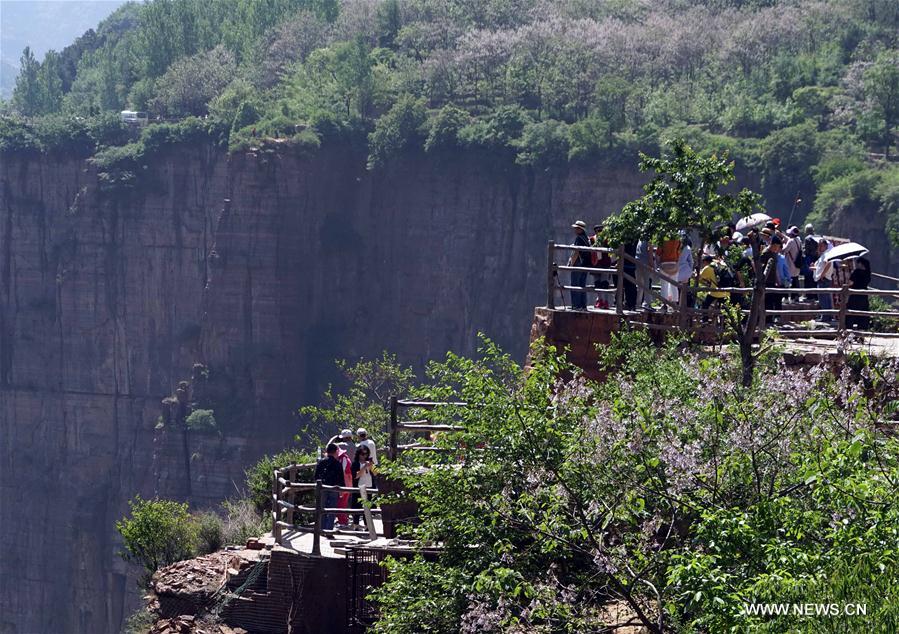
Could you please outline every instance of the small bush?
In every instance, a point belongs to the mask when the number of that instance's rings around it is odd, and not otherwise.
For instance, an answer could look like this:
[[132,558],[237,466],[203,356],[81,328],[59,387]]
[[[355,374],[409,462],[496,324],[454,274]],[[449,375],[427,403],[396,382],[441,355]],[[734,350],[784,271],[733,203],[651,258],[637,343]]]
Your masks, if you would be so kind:
[[225,525],[221,517],[217,514],[213,512],[208,511],[197,514],[194,519],[196,525],[197,539],[197,543],[196,547],[197,553],[201,555],[216,552],[222,548],[225,544]]
[[116,528],[123,538],[125,550],[121,553],[123,558],[142,565],[147,573],[141,581],[146,585],[152,573],[164,566],[193,556],[196,539],[196,527],[189,513],[187,504],[155,498],[151,500],[144,500],[139,495],[129,502],[130,516],[117,521]]
[[227,516],[225,521],[223,539],[225,544],[235,545],[245,544],[248,539],[262,536],[272,528],[269,514],[259,515],[252,501],[246,498],[233,501],[225,501],[222,506]]
[[185,423],[188,429],[195,431],[214,431],[218,429],[217,423],[214,414],[214,410],[204,409],[196,409],[186,418]]
[[127,619],[123,627],[122,634],[149,634],[156,621],[156,616],[145,607],[141,607],[131,614]]

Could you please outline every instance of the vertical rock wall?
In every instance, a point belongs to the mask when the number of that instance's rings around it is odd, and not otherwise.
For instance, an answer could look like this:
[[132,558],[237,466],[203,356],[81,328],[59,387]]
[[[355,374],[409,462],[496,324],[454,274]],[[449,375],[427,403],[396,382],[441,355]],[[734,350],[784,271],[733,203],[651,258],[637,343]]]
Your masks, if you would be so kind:
[[[395,351],[403,362],[418,366],[451,350],[472,353],[480,330],[523,360],[534,306],[545,303],[545,240],[568,238],[571,219],[599,220],[638,194],[643,177],[632,168],[584,167],[563,172],[533,171],[487,155],[404,156],[382,170],[367,173],[359,149],[329,146],[311,157],[281,146],[229,157],[216,149],[180,146],[150,165],[134,191],[101,192],[94,170],[84,161],[53,156],[0,156],[0,545],[0,633],[116,632],[138,599],[133,573],[118,557],[114,526],[133,494],[169,496],[207,507],[234,493],[244,468],[265,452],[287,445],[298,428],[295,407],[314,399],[334,375],[333,359]],[[198,362],[205,365],[222,435],[157,428],[160,403]]]

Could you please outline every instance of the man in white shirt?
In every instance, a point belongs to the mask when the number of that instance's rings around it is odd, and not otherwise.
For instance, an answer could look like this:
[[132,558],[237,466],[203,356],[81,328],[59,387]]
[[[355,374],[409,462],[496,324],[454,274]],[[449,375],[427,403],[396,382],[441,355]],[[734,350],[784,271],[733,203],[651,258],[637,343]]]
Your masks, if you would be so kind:
[[374,465],[378,465],[377,451],[375,442],[368,437],[367,430],[363,428],[360,428],[355,432],[359,439],[358,446],[365,446],[369,449],[371,460]]
[[[820,238],[818,243],[819,247],[819,257],[815,264],[814,273],[814,279],[818,288],[828,288],[832,287],[832,280],[834,273],[833,262],[825,259],[825,254],[833,247],[825,238]],[[822,310],[831,310],[833,306],[832,298],[832,294],[828,293],[820,293],[818,296],[819,303]],[[832,320],[832,315],[828,313],[822,313],[822,321],[828,322]]]

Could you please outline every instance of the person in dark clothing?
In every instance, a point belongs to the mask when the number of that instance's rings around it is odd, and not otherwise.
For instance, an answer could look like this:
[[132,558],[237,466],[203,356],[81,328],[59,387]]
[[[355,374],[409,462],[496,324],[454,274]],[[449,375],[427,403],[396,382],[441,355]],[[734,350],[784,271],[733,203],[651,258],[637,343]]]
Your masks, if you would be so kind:
[[[778,237],[773,236],[771,240],[771,244],[765,249],[759,259],[760,270],[765,278],[765,288],[778,288],[778,255],[782,247],[782,243]],[[782,295],[778,293],[769,292],[764,295],[764,305],[766,311],[775,310],[781,310],[782,306]],[[766,317],[766,324],[772,324],[774,321],[774,316],[769,314]]]
[[[575,230],[576,234],[574,245],[579,246],[590,247],[590,243],[587,232],[587,224],[583,221],[579,220],[570,226]],[[584,267],[591,267],[591,262],[590,251],[574,251],[569,260],[569,266]],[[585,291],[577,291],[571,290],[571,308],[574,310],[587,310],[587,298]],[[571,271],[571,286],[576,287],[586,287],[587,277],[587,271]]]
[[814,226],[808,223],[805,227],[805,236],[803,243],[804,266],[801,271],[804,279],[804,288],[815,288],[817,284],[814,278],[814,271],[815,263],[819,257],[818,246],[818,241],[814,234]]
[[[637,301],[637,288],[636,283],[627,278],[635,278],[636,266],[632,260],[624,259],[622,266],[623,279],[622,279],[625,310],[635,310]],[[632,258],[636,258],[637,243],[633,242],[624,245],[624,252]]]
[[[865,257],[859,257],[855,261],[853,270],[850,276],[850,288],[854,290],[867,290],[871,280],[870,262]],[[867,294],[850,294],[846,309],[856,311],[870,311],[869,298]],[[847,315],[846,324],[848,328],[866,330],[869,328],[870,320],[869,316]]]
[[[337,444],[329,443],[326,448],[326,456],[317,463],[314,474],[314,480],[321,480],[322,484],[328,486],[344,486],[344,480],[343,469],[336,457],[338,450]],[[338,501],[338,491],[325,491],[323,495],[323,508],[336,508]],[[328,513],[322,515],[322,530],[333,530],[336,515]]]

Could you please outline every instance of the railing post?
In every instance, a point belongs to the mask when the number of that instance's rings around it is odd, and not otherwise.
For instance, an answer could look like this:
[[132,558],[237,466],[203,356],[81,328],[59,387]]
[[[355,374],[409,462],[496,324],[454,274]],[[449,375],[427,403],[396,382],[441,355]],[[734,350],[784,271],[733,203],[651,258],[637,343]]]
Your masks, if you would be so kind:
[[761,296],[759,316],[756,326],[756,330],[764,330],[767,323],[766,292],[767,294],[766,287],[762,285],[761,289]]
[[398,400],[396,396],[391,396],[389,400],[389,416],[390,414],[388,431],[389,437],[388,452],[388,456],[391,460],[395,460],[397,457],[397,440],[398,436],[397,421]]
[[280,507],[278,503],[279,499],[280,485],[278,481],[279,475],[279,470],[275,469],[273,472],[272,495],[272,535],[276,544],[280,544],[281,538],[281,530],[278,524]]
[[838,315],[838,330],[841,332],[845,331],[848,306],[849,292],[849,284],[844,284],[840,292],[841,304]]
[[622,244],[618,249],[618,257],[616,265],[617,272],[616,277],[616,312],[619,316],[623,314],[623,290],[624,278],[623,274],[624,258],[624,247]]
[[[287,468],[287,477],[286,479],[290,485],[296,481],[296,476],[297,470],[293,467]],[[285,520],[288,524],[293,525],[294,523],[294,509],[286,509]],[[287,501],[292,504],[296,505],[297,493],[292,491],[287,494]]]
[[321,556],[320,545],[320,540],[322,528],[322,508],[323,504],[322,497],[322,480],[316,480],[314,492],[315,500],[314,523],[312,553],[313,556]]
[[555,264],[554,260],[555,242],[551,240],[548,242],[547,255],[547,308],[551,310],[555,308],[554,294],[555,290]]

